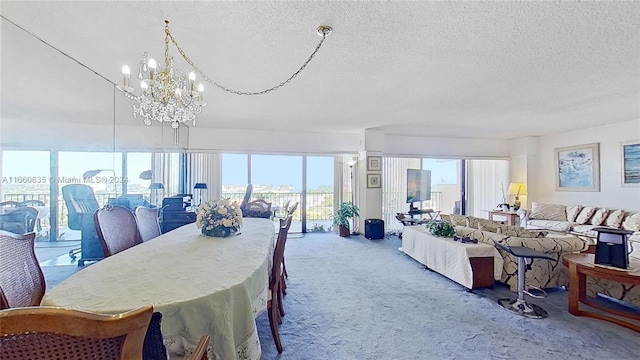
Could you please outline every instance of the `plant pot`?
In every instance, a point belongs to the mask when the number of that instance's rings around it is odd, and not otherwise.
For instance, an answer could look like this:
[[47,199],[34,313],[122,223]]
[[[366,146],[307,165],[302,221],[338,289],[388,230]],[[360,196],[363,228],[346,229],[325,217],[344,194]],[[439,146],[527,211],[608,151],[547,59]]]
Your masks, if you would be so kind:
[[339,236],[344,237],[349,237],[350,235],[350,229],[341,225],[339,225]]

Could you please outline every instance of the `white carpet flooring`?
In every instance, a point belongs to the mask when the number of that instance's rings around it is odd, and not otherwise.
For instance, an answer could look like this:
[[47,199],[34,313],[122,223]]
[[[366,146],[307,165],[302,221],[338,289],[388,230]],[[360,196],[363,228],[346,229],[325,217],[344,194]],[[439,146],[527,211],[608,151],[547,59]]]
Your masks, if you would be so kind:
[[[573,316],[567,312],[567,292],[563,289],[552,290],[546,300],[532,300],[549,312],[549,318],[537,320],[524,318],[508,312],[497,305],[497,298],[516,296],[503,286],[469,292],[459,285],[438,274],[425,269],[422,265],[396,249],[402,244],[396,236],[379,240],[368,240],[361,236],[342,238],[333,233],[312,233],[302,237],[290,235],[285,253],[287,267],[289,271],[288,292],[284,302],[286,313],[280,331],[284,352],[278,355],[270,331],[266,312],[256,320],[264,359],[300,360],[429,359],[595,359],[640,360],[640,334],[620,326],[595,319]],[[43,266],[49,289],[79,269],[77,265],[65,266]],[[46,252],[51,250],[65,255],[68,249],[36,248],[41,260],[47,259]],[[61,264],[57,261],[50,261],[42,265]]]
[[261,315],[257,320],[264,359],[342,359],[611,359],[640,359],[640,334],[620,326],[595,319],[573,316],[567,312],[567,292],[563,289],[552,290],[546,300],[532,300],[550,313],[547,319],[527,319],[506,311],[496,303],[497,298],[515,296],[504,285],[468,292],[461,286],[436,273],[424,269],[422,265],[397,250],[401,242],[396,236],[380,240],[369,240],[362,237],[341,238],[333,234],[308,234],[305,238],[289,239],[285,253],[287,267],[289,271],[288,292],[284,302],[286,313],[280,331],[284,352],[278,355],[272,339],[266,314]]

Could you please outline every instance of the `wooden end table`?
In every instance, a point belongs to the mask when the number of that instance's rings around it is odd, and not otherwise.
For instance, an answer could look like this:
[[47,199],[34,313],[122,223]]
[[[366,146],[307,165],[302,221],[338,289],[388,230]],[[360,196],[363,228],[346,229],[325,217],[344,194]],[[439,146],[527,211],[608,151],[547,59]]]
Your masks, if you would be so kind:
[[494,220],[493,217],[494,215],[503,216],[508,218],[508,225],[510,225],[515,226],[518,218],[518,216],[517,212],[508,212],[500,210],[488,210],[489,215],[488,216],[489,220]]
[[[611,322],[626,327],[635,331],[640,332],[640,324],[634,323],[619,318],[628,318],[640,321],[640,315],[611,308],[604,306],[593,301],[586,295],[586,276],[611,280],[627,284],[640,285],[640,260],[631,258],[629,269],[617,269],[606,266],[594,265],[594,254],[568,254],[563,257],[563,264],[569,268],[569,289],[568,308],[570,313],[577,316],[585,316]],[[618,317],[611,316],[579,309],[580,302],[595,309],[618,316]]]

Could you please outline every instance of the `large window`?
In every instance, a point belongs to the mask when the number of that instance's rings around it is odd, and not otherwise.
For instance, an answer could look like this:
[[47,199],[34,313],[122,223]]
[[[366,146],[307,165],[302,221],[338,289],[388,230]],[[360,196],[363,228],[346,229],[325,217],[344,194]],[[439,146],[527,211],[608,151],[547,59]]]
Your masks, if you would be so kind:
[[57,180],[50,177],[50,153],[47,151],[2,151],[2,182],[0,190],[1,197],[0,201],[10,201],[21,202],[28,201],[29,205],[35,207],[38,211],[38,224],[36,227],[37,236],[36,240],[41,241],[45,241],[49,240],[50,221],[50,212],[49,208],[51,203],[50,192],[50,184]]
[[[326,156],[308,156],[306,159],[306,205],[305,218],[306,232],[317,232],[328,231],[332,224],[331,218],[333,213],[334,185],[334,157]],[[302,212],[301,203],[297,211],[294,215],[294,219],[299,218]]]
[[126,154],[126,169],[127,177],[126,187],[127,194],[142,194],[145,199],[149,202],[150,188],[153,178],[153,173],[151,167],[151,162],[152,158],[151,153],[144,153],[132,152]]
[[222,197],[241,202],[243,199],[249,179],[248,166],[248,154],[222,154],[222,165],[221,163],[222,173],[221,177],[222,179]]
[[[253,186],[253,191],[252,200],[261,199],[271,203],[273,208],[278,209],[282,209],[287,202],[291,204],[295,202],[301,202],[302,188],[302,156],[268,155],[251,155],[251,171],[250,175]],[[302,223],[297,221],[292,223],[290,230],[292,232],[302,232]]]

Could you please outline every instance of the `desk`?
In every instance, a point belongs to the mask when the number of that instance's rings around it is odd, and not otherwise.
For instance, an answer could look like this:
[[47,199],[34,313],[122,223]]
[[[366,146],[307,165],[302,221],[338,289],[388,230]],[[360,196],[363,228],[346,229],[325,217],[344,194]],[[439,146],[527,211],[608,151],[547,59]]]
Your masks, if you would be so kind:
[[274,243],[273,236],[274,231],[273,222],[268,219],[245,219],[239,235],[223,238],[207,237],[193,224],[189,224],[102,260],[76,273],[46,293],[41,304],[51,306],[59,306],[108,314],[119,313],[148,304],[153,304],[154,310],[163,313],[162,330],[167,347],[173,359],[181,356],[185,349],[192,350],[202,335],[209,335],[214,354],[209,358],[236,359],[239,352],[246,355],[243,359],[260,359],[261,351],[254,318],[266,309],[267,301],[270,257]]
[[408,215],[413,220],[414,216],[419,215],[422,217],[422,215],[427,215],[429,220],[436,220],[438,216],[439,216],[441,211],[435,211],[431,209],[419,209],[415,210],[411,210],[403,215]]
[[[628,313],[603,306],[589,299],[586,293],[586,276],[607,279],[628,284],[640,285],[640,260],[631,257],[629,269],[616,269],[611,267],[594,265],[594,254],[568,254],[563,257],[563,264],[569,268],[569,290],[568,307],[571,314],[578,316],[585,316],[611,322],[631,329],[640,332],[640,324],[623,320],[619,317],[625,317],[637,320],[640,320],[640,315]],[[599,310],[619,316],[615,317],[599,313],[591,312],[579,309],[580,302]]]
[[503,216],[508,218],[508,225],[510,225],[515,226],[516,224],[517,219],[519,218],[517,212],[510,212],[499,210],[486,210],[489,214],[488,216],[489,220],[494,220],[493,217],[494,215]]

